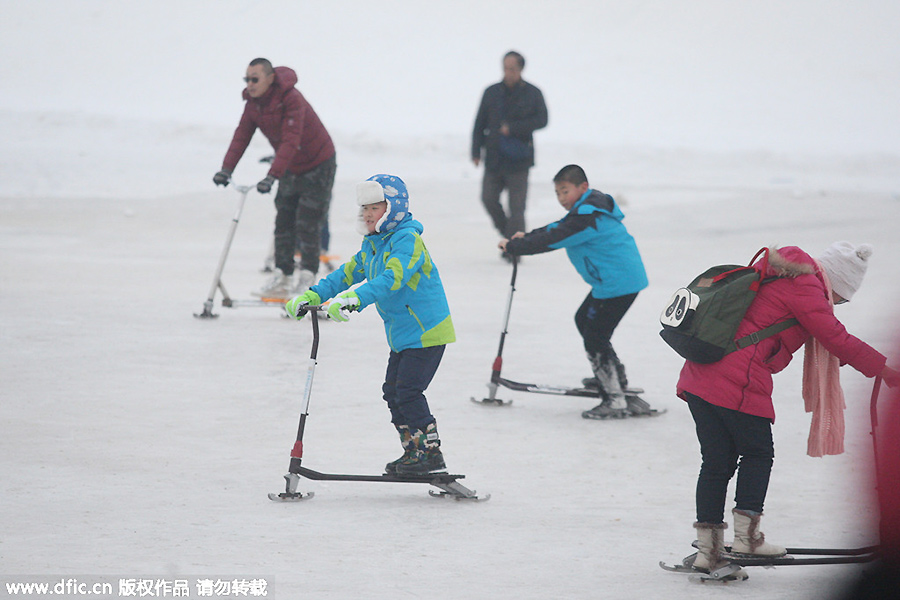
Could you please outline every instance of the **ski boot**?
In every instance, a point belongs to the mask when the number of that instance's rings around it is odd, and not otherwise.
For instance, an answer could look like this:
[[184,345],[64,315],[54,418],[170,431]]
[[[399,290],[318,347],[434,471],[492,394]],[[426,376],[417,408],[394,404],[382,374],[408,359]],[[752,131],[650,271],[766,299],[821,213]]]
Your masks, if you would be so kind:
[[415,446],[410,444],[411,436],[409,426],[405,425],[395,425],[401,440],[401,444],[404,449],[403,455],[399,458],[386,464],[385,469],[385,474],[390,475],[396,475],[397,471],[397,465],[402,462],[411,460],[414,456],[415,450]]
[[601,355],[588,353],[588,357],[598,383],[598,390],[603,401],[592,409],[582,412],[582,417],[588,419],[621,419],[629,416],[628,406],[625,393],[623,391],[620,378],[613,361],[608,356],[604,359]]
[[630,416],[624,397],[621,397],[621,406],[616,405],[612,400],[605,400],[591,409],[582,412],[582,417],[586,419],[604,420],[611,419],[623,419]]
[[293,288],[292,275],[285,275],[281,269],[276,268],[272,277],[259,291],[250,292],[254,295],[262,298],[266,298],[290,300]]
[[401,458],[395,468],[397,476],[412,475],[425,475],[436,472],[441,472],[446,470],[445,462],[440,448],[440,441],[436,427],[436,423],[432,422],[425,427],[424,431],[420,429],[410,430],[410,439],[407,445],[410,456]]
[[307,291],[316,281],[316,274],[306,269],[299,269],[297,276],[297,281],[293,288],[293,294],[296,295],[302,294]]

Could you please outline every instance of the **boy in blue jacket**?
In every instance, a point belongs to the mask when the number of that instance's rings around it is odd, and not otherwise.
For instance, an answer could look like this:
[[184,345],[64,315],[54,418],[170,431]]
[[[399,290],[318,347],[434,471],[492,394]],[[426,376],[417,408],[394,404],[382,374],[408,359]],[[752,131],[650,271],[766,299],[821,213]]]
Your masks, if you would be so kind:
[[558,201],[568,212],[562,219],[527,233],[519,232],[499,243],[500,249],[514,256],[537,254],[565,247],[569,259],[591,290],[575,314],[575,321],[603,399],[600,405],[582,413],[582,417],[593,419],[622,418],[631,415],[649,414],[651,409],[647,403],[633,394],[626,394],[627,382],[625,371],[612,346],[611,339],[614,330],[641,290],[647,287],[648,280],[636,243],[623,224],[624,215],[612,197],[590,187],[584,170],[579,165],[566,165],[553,179]]
[[[314,285],[307,292],[292,299],[284,307],[296,320],[303,317],[302,306],[317,305],[331,298],[326,315],[334,321],[346,322],[351,311],[360,311],[373,304],[383,320],[390,352],[383,390],[383,395],[404,448],[403,456],[385,465],[386,474],[419,475],[446,469],[435,421],[424,394],[441,361],[446,344],[456,341],[448,304],[438,271],[421,237],[423,226],[409,213],[409,197],[405,183],[397,176],[378,174],[357,185],[357,201],[360,207],[358,229],[364,236],[361,249],[355,256]],[[365,281],[354,290],[348,288]]]

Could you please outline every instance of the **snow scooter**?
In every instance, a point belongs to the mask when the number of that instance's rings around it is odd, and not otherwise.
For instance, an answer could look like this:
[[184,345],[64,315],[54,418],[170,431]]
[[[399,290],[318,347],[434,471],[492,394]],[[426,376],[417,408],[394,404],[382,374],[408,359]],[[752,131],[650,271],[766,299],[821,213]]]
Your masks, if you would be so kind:
[[221,290],[223,297],[221,304],[225,307],[233,308],[241,306],[277,306],[281,308],[284,304],[284,300],[279,298],[262,298],[254,300],[235,300],[230,297],[221,280],[226,260],[249,192],[255,186],[238,185],[234,184],[234,189],[240,193],[241,197],[229,228],[225,244],[221,253],[207,299],[204,303],[202,313],[193,313],[196,318],[218,318],[218,314],[213,313],[214,300],[217,290]]
[[[284,492],[267,494],[270,500],[278,502],[295,502],[313,497],[314,492],[303,493],[296,491],[301,477],[318,481],[355,481],[401,483],[418,483],[432,485],[442,491],[429,490],[430,496],[450,498],[457,500],[484,501],[490,499],[490,494],[479,496],[475,490],[471,490],[458,482],[465,475],[444,473],[433,473],[422,475],[403,476],[399,475],[359,475],[322,473],[302,466],[303,446],[303,436],[308,413],[313,378],[317,361],[317,353],[319,341],[319,318],[311,318],[313,334],[312,346],[308,365],[307,376],[302,398],[302,406],[296,440],[291,452],[288,472],[284,477],[286,483]],[[325,312],[327,305],[303,307],[304,312],[315,312]]]
[[[490,381],[487,385],[489,390],[488,396],[481,399],[470,397],[473,402],[486,405],[505,406],[512,404],[512,400],[504,400],[497,397],[497,392],[500,386],[516,391],[556,395],[595,398],[602,398],[599,386],[571,387],[518,382],[502,377],[501,372],[503,361],[502,355],[509,324],[512,303],[517,275],[518,257],[513,256],[510,288],[497,355],[493,362]],[[627,395],[638,396],[645,391],[643,389],[628,387],[624,390]],[[644,416],[657,416],[666,412],[653,409],[651,413]]]
[[[697,557],[697,552],[685,557],[680,564],[672,565],[660,561],[659,566],[666,571],[690,574],[691,580],[701,583],[712,582],[725,583],[745,580],[749,576],[739,574],[742,568],[756,566],[769,567],[796,565],[821,565],[867,563],[878,559],[880,555],[880,545],[876,545],[857,548],[835,548],[831,549],[790,547],[786,548],[786,554],[778,557],[769,557],[735,553],[731,553],[731,547],[726,545],[723,558],[728,563],[708,573],[694,569],[693,564]],[[876,473],[878,468],[877,461],[878,448],[876,436],[877,424],[877,400],[882,378],[878,376],[875,381],[871,398],[870,413],[873,443],[875,449]]]

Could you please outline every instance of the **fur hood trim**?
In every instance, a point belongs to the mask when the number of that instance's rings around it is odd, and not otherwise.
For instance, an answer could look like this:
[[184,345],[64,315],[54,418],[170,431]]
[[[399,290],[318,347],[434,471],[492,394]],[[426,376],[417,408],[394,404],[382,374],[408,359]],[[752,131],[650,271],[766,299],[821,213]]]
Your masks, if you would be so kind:
[[769,270],[775,275],[779,277],[789,277],[794,278],[802,275],[811,274],[815,274],[816,268],[814,264],[794,261],[789,259],[782,254],[777,247],[773,246],[769,248],[769,256],[768,260]]
[[701,522],[695,522],[693,525],[694,528],[699,529],[719,529],[723,530],[728,528],[727,523],[719,523],[717,524]]

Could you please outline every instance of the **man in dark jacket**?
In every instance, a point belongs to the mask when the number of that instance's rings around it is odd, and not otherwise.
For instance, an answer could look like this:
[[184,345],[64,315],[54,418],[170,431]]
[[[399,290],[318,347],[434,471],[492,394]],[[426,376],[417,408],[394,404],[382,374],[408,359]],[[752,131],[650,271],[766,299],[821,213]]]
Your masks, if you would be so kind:
[[[496,228],[503,238],[509,238],[517,232],[526,230],[524,216],[527,192],[529,170],[534,164],[533,132],[546,126],[548,121],[547,109],[541,91],[535,86],[523,80],[521,74],[525,64],[524,56],[511,50],[503,57],[503,81],[490,86],[485,90],[475,121],[472,139],[471,157],[477,167],[481,162],[483,148],[485,168],[482,189],[482,201]],[[500,200],[501,193],[505,188],[508,194],[509,213],[505,212]]]
[[[327,217],[336,168],[335,148],[328,133],[310,104],[294,86],[298,80],[296,72],[287,67],[273,68],[271,62],[263,58],[256,58],[247,67],[243,95],[246,105],[220,170],[213,179],[217,185],[227,185],[234,169],[246,150],[257,128],[261,130],[276,152],[266,177],[256,185],[259,193],[269,193],[275,181],[279,182],[275,199],[276,213],[274,238],[276,274],[270,282],[255,294],[262,297],[288,300],[294,295],[307,289],[315,281],[319,266],[322,223]],[[301,267],[297,282],[293,283],[294,253],[298,238],[301,255]]]

